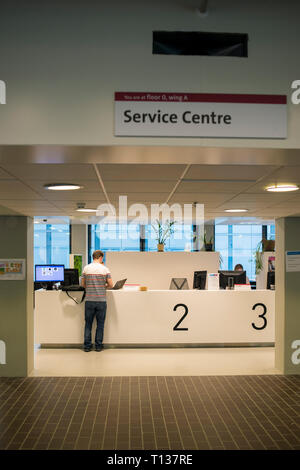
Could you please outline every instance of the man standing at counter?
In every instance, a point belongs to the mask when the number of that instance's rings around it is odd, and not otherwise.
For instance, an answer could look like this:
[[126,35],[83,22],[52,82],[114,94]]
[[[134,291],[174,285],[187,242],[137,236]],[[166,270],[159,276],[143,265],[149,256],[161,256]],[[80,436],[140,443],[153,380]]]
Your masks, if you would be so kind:
[[103,347],[103,333],[107,307],[106,296],[106,289],[114,287],[109,269],[103,265],[103,252],[99,250],[93,251],[93,262],[84,267],[82,275],[82,285],[86,290],[85,315],[84,348],[84,352],[90,352],[92,348],[91,335],[92,326],[94,318],[96,315],[97,327],[95,337],[95,350],[98,352],[102,351]]

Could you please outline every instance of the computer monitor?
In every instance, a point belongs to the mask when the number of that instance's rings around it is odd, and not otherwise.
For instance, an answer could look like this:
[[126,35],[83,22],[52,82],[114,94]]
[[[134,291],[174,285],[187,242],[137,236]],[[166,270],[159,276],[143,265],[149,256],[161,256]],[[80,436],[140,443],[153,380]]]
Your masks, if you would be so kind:
[[275,288],[275,271],[269,271],[267,274],[267,289],[271,289],[271,285],[273,285]]
[[222,289],[226,289],[228,285],[228,279],[233,277],[233,281],[234,285],[237,284],[246,284],[246,271],[230,271],[219,270],[219,287]]
[[79,285],[79,273],[77,268],[65,268],[64,271],[64,282],[61,284],[64,286]]
[[64,281],[64,265],[55,265],[50,264],[48,265],[35,265],[35,281],[43,284],[44,282],[47,286],[47,289],[50,290],[55,283],[59,282]]
[[193,285],[193,289],[205,290],[206,286],[207,271],[195,271],[194,274]]
[[42,289],[43,287],[42,283],[38,282],[34,282],[34,291]]

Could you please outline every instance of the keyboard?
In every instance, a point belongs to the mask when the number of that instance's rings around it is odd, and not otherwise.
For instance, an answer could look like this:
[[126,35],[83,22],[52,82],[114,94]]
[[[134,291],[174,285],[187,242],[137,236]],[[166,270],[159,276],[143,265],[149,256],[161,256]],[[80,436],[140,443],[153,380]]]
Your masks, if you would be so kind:
[[64,286],[62,287],[62,291],[85,291],[85,288],[79,285],[71,285],[69,286]]

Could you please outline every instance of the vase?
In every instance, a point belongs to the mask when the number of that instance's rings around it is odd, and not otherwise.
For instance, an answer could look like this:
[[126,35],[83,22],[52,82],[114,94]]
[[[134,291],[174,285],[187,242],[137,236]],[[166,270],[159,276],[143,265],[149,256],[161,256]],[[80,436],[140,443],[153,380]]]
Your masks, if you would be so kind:
[[164,250],[164,244],[160,243],[158,243],[157,246],[157,251],[159,252],[163,252]]
[[270,251],[271,252],[275,250],[275,240],[263,240],[263,251],[268,251],[268,252]]
[[209,243],[205,244],[205,251],[212,251],[213,246],[212,243]]

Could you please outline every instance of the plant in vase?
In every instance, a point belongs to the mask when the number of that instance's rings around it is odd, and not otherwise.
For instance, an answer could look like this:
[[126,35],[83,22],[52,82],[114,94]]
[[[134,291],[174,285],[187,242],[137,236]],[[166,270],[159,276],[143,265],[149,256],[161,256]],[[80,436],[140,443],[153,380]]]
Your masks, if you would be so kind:
[[205,247],[205,251],[213,251],[213,238],[212,236],[208,238],[206,234],[206,232],[204,232],[203,241]]
[[273,239],[262,239],[262,250],[263,252],[268,251],[273,252],[271,251],[275,251],[275,240]]
[[254,253],[256,271],[256,275],[259,274],[263,267],[263,252],[268,251],[274,251],[275,249],[275,240],[270,240],[262,239],[258,244]]
[[156,219],[156,223],[151,225],[154,231],[155,231],[157,243],[157,250],[160,252],[164,251],[164,247],[167,240],[174,232],[174,229],[175,221],[166,221],[166,223],[163,223]]

